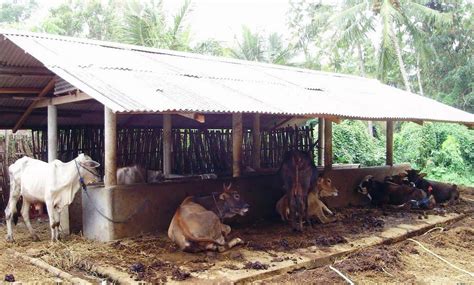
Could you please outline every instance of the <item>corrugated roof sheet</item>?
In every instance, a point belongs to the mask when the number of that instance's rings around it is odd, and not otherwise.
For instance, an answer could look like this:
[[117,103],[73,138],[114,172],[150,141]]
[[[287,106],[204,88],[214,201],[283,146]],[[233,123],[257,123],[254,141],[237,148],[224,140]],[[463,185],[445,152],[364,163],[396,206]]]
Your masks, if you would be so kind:
[[474,115],[448,106],[431,99],[381,84],[375,80],[346,75],[336,74],[276,65],[266,64],[141,47],[137,46],[32,33],[0,32],[6,38],[39,61],[56,74],[116,112],[150,112],[187,111],[207,113],[231,113],[236,112],[314,116],[335,116],[368,119],[424,120],[458,122],[474,125]]

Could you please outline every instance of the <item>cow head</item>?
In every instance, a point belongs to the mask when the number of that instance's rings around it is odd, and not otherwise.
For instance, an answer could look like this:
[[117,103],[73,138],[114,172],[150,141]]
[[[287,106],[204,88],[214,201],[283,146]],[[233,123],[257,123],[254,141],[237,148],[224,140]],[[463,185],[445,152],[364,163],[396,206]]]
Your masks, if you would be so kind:
[[370,198],[369,190],[372,188],[373,180],[373,176],[371,175],[367,175],[360,183],[357,188],[357,192],[359,192],[359,193],[367,196]]
[[415,182],[415,183],[421,179],[423,179],[426,175],[426,173],[420,173],[420,171],[419,170],[411,169],[410,170],[406,170],[406,175],[409,181],[411,182]]
[[323,197],[338,196],[338,190],[334,185],[333,187],[332,182],[330,178],[320,177],[318,177],[317,184],[317,189],[319,193],[319,197]]
[[100,177],[96,168],[101,165],[97,162],[93,160],[87,155],[83,154],[78,154],[80,155],[76,158],[76,162],[80,167],[78,169],[80,176],[84,179],[84,183],[87,184],[95,183],[99,182]]
[[231,189],[232,183],[230,183],[227,187],[224,182],[223,187],[223,192],[219,195],[219,199],[223,205],[221,211],[224,218],[230,218],[238,214],[242,216],[246,214],[249,209],[249,205],[241,198],[240,194],[236,191]]

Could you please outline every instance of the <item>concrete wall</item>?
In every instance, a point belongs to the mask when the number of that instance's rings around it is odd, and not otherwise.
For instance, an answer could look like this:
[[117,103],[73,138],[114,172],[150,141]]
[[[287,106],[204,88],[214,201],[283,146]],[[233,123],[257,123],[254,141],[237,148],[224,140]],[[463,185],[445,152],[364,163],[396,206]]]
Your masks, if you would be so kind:
[[[142,233],[161,231],[166,231],[170,221],[176,209],[184,198],[191,195],[202,195],[222,191],[223,183],[232,182],[233,188],[239,191],[241,195],[251,206],[247,216],[238,218],[236,222],[243,223],[249,223],[258,218],[276,216],[274,208],[277,201],[283,193],[276,173],[245,176],[234,179],[233,178],[210,180],[171,182],[156,184],[142,184],[113,187],[109,189],[102,187],[89,187],[89,195],[82,195],[82,225],[84,235],[88,238],[105,241],[138,235]],[[351,205],[361,205],[367,203],[366,199],[353,191],[365,176],[371,174],[376,178],[381,179],[387,175],[395,174],[409,168],[408,164],[391,167],[385,167],[346,169],[334,169],[327,174],[340,191],[340,196],[326,199],[327,206],[336,208]],[[111,222],[102,216],[99,212],[108,217],[112,217],[117,223]],[[79,214],[74,209],[74,215]]]

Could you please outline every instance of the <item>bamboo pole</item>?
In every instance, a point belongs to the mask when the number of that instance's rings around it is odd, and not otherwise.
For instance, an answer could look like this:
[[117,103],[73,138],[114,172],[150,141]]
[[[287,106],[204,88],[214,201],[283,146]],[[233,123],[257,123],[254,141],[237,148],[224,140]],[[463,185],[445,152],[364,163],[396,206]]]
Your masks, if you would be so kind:
[[170,175],[171,173],[172,167],[171,158],[172,150],[171,152],[172,144],[172,119],[170,114],[163,114],[163,173],[166,177]]
[[117,159],[116,161],[117,153],[117,131],[116,114],[110,109],[104,106],[104,162],[105,182],[104,180],[105,187],[115,186],[117,183],[117,179],[116,175],[117,169]]
[[387,120],[386,125],[386,165],[391,166],[393,166],[393,121],[389,120]]
[[332,168],[333,161],[332,140],[332,121],[328,120],[329,119],[324,119],[324,147],[325,145],[324,152],[324,167],[325,171],[327,170],[331,170]]
[[237,113],[232,115],[232,156],[233,160],[232,163],[233,177],[241,177],[241,170],[242,150],[243,132],[242,117],[242,113]]
[[256,114],[255,113],[253,122],[252,139],[253,144],[252,147],[252,167],[256,170],[260,169],[261,163],[260,159],[261,147],[261,141],[260,120],[260,114]]

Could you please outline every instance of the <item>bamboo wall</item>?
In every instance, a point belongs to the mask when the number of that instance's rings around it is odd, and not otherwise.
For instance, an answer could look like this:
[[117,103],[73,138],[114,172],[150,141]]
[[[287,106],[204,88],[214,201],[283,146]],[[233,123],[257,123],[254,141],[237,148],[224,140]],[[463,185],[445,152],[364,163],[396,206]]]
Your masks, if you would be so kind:
[[[230,129],[172,129],[173,145],[172,155],[173,163],[173,174],[196,174],[207,173],[230,174],[232,163],[232,133]],[[137,164],[153,170],[162,170],[162,128],[123,128],[118,130],[117,143],[117,159],[118,167]],[[261,168],[278,168],[284,152],[290,149],[310,150],[314,152],[315,147],[312,127],[289,127],[280,129],[262,131],[261,140]],[[104,145],[102,128],[80,127],[60,128],[58,138],[58,160],[69,161],[82,152],[88,154],[103,165],[103,151]],[[47,160],[47,130],[32,130],[33,152],[36,159]],[[243,165],[251,165],[252,147],[252,139],[251,130],[246,129],[243,135]]]

